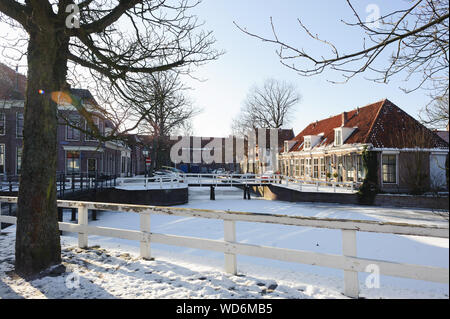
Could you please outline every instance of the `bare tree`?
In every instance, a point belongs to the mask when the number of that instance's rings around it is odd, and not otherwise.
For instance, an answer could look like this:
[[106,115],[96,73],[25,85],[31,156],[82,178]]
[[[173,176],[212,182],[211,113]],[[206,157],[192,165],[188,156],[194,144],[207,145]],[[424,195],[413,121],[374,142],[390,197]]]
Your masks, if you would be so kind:
[[435,127],[439,127],[443,128],[448,127],[449,123],[449,94],[443,96],[435,98],[434,102],[429,104],[423,108],[420,117],[421,121],[425,124]]
[[164,164],[168,164],[170,148],[168,144],[170,144],[169,136],[188,127],[191,119],[201,111],[193,106],[191,101],[186,95],[186,88],[181,81],[178,73],[166,71],[152,74],[150,76],[143,78],[141,83],[142,87],[139,98],[148,103],[140,103],[132,107],[133,109],[142,120],[138,128],[139,132],[145,134],[153,135],[152,144],[152,163],[155,167],[159,167]]
[[233,133],[236,135],[244,136],[246,131],[258,128],[281,128],[288,124],[292,119],[293,107],[299,103],[301,97],[294,85],[284,81],[280,81],[273,79],[267,79],[264,83],[262,87],[254,86],[250,90],[238,115],[234,120],[232,126]]
[[180,80],[179,74],[168,72],[158,72],[151,75],[142,81],[142,94],[141,98],[148,101],[147,105],[138,105],[133,107],[138,116],[143,118],[139,126],[139,130],[158,136],[170,136],[174,131],[183,127],[182,126],[201,111],[193,107],[192,103],[185,93],[187,89]]
[[[448,94],[449,40],[449,0],[425,0],[405,1],[405,9],[396,10],[371,20],[365,19],[355,9],[351,1],[347,0],[347,4],[355,17],[355,22],[343,22],[348,26],[361,28],[367,36],[362,42],[362,48],[353,52],[341,52],[336,44],[321,38],[307,27],[298,19],[299,26],[310,38],[323,44],[330,49],[330,53],[323,52],[315,56],[306,49],[298,47],[281,39],[271,17],[272,35],[268,37],[253,33],[235,23],[240,30],[250,36],[275,45],[279,46],[277,53],[283,65],[298,72],[301,76],[310,76],[320,74],[326,70],[334,70],[343,76],[343,81],[329,80],[333,83],[346,82],[358,74],[371,72],[376,75],[370,79],[374,81],[386,83],[396,74],[406,72],[406,80],[410,87],[402,89],[408,93],[421,88],[431,91],[430,95],[432,100]],[[380,61],[387,50],[393,51],[387,61]]]
[[27,65],[28,69],[24,119],[23,158],[22,162],[17,217],[16,252],[15,264],[16,272],[24,276],[35,274],[51,265],[60,263],[60,245],[57,218],[56,188],[57,134],[57,102],[53,99],[56,92],[68,92],[68,83],[69,68],[74,69],[81,67],[98,83],[111,90],[111,94],[131,101],[142,75],[175,69],[181,72],[189,72],[189,68],[215,59],[221,54],[211,48],[215,41],[211,33],[199,30],[200,23],[196,17],[190,14],[191,9],[197,5],[199,1],[181,0],[51,0],[0,0],[0,20],[25,35]]

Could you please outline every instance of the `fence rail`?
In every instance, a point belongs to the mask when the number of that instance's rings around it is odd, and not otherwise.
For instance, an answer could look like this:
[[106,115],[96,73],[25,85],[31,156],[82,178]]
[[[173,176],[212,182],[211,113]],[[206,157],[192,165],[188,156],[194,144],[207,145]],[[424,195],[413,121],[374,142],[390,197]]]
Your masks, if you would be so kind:
[[231,186],[236,185],[258,185],[271,184],[285,186],[289,187],[292,186],[297,188],[300,192],[306,187],[314,187],[317,191],[324,190],[323,187],[326,187],[328,191],[330,188],[335,192],[339,189],[345,189],[352,192],[357,190],[361,183],[357,182],[341,182],[331,181],[309,180],[303,180],[298,178],[276,174],[267,175],[263,174],[224,174],[202,173],[191,173],[175,174],[170,175],[150,177],[136,177],[118,178],[119,185],[124,185],[133,183],[137,184],[141,183],[147,189],[152,184],[160,185],[160,188],[169,184],[173,186],[178,183],[202,185],[213,185],[217,186],[224,185]]
[[[449,284],[449,269],[430,266],[416,265],[377,260],[357,257],[357,242],[356,231],[432,237],[449,238],[449,226],[436,226],[360,220],[336,219],[239,212],[183,208],[84,202],[58,200],[58,208],[78,208],[78,224],[59,222],[59,230],[78,233],[78,247],[83,248],[88,247],[88,235],[94,235],[140,241],[140,257],[147,259],[151,258],[151,243],[156,243],[208,250],[224,253],[225,259],[225,272],[232,274],[237,274],[237,266],[236,255],[245,255],[340,269],[344,271],[344,295],[351,297],[358,297],[359,291],[358,272],[370,272],[367,267],[371,265],[377,265],[380,270],[380,274]],[[342,231],[342,255],[337,255],[298,250],[270,247],[236,242],[236,222],[252,222],[333,229]],[[224,224],[224,240],[214,240],[182,236],[155,233],[151,232],[150,219],[153,214],[160,215],[183,216],[222,220]],[[130,212],[140,214],[140,230],[129,230],[88,225],[88,213],[89,209],[107,211]],[[16,224],[16,217],[0,216],[0,222]],[[0,203],[17,203],[17,197],[0,197]]]

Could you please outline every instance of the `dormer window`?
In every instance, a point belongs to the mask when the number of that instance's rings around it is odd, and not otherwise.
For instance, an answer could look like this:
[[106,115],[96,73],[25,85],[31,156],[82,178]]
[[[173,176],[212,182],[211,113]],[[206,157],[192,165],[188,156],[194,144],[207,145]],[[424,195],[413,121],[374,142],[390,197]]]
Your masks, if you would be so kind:
[[322,133],[318,135],[310,135],[304,136],[304,150],[308,151],[315,147],[321,142],[323,135],[323,133]]
[[353,133],[356,129],[357,131],[357,127],[340,127],[334,129],[335,133],[334,140],[334,146],[342,146]]
[[306,150],[310,150],[311,148],[311,139],[308,135],[308,137],[305,137],[304,140],[304,149]]
[[334,145],[337,146],[341,146],[343,144],[342,137],[342,129],[335,129],[335,136]]
[[290,142],[286,141],[284,143],[284,151],[286,154],[289,150],[289,143]]

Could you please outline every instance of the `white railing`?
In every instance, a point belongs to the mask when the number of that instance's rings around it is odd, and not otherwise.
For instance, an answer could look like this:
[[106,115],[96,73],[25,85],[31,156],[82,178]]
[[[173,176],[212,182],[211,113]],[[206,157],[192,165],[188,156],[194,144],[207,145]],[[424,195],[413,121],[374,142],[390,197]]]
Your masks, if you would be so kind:
[[304,180],[294,177],[286,176],[282,175],[280,179],[281,179],[281,185],[298,187],[298,190],[302,191],[304,187],[314,187],[316,191],[320,191],[320,187],[332,188],[334,193],[339,189],[344,189],[348,190],[352,192],[357,191],[359,187],[362,183],[360,182],[340,182],[332,181],[310,180]]
[[117,187],[125,186],[130,185],[128,186],[135,185],[143,185],[144,189],[148,190],[150,186],[154,186],[155,185],[161,189],[171,188],[178,187],[179,185],[184,183],[183,179],[179,176],[175,175],[164,175],[166,176],[143,177],[137,177],[117,178]]
[[[151,243],[156,243],[223,252],[225,257],[225,272],[232,274],[237,274],[237,266],[236,255],[244,255],[340,269],[344,271],[344,294],[350,297],[358,297],[359,291],[358,272],[370,272],[371,266],[377,265],[381,274],[449,284],[449,269],[430,266],[415,265],[362,258],[357,257],[357,250],[356,231],[432,237],[449,238],[449,226],[435,226],[359,220],[333,219],[253,213],[195,209],[189,208],[161,207],[150,206],[84,202],[58,200],[58,207],[78,209],[78,224],[59,222],[59,230],[78,233],[78,247],[83,248],[88,247],[88,235],[95,235],[140,241],[140,257],[147,259],[151,258]],[[240,243],[236,241],[236,229],[235,224],[237,222],[254,222],[320,228],[337,229],[342,231],[342,255],[337,255]],[[214,240],[198,238],[155,233],[151,232],[150,219],[151,214],[178,216],[224,220],[224,240]],[[140,217],[140,230],[128,230],[88,225],[88,209],[109,211],[130,212],[138,213]],[[17,218],[10,216],[0,216],[0,222],[15,224]],[[17,203],[17,197],[0,197],[0,203]]]
[[334,193],[339,189],[345,189],[351,192],[355,192],[362,183],[356,182],[339,182],[331,181],[309,180],[303,180],[298,178],[275,174],[270,175],[260,174],[224,174],[202,173],[185,173],[183,174],[178,174],[149,177],[118,178],[118,184],[123,185],[133,183],[140,183],[144,185],[145,189],[148,189],[148,185],[152,185],[159,184],[161,188],[170,184],[172,187],[178,183],[195,184],[200,186],[215,185],[228,185],[233,186],[250,184],[261,186],[268,183],[271,184],[292,187],[297,190],[302,191],[304,187],[313,187],[316,191],[332,189]]

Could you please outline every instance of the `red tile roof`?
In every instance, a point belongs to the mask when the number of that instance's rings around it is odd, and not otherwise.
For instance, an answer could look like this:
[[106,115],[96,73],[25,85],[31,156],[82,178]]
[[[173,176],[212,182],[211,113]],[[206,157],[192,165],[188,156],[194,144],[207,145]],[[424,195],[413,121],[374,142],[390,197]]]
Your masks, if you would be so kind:
[[[442,147],[448,147],[448,143],[439,138],[417,121],[388,100],[384,99],[375,103],[319,121],[310,124],[292,140],[296,143],[290,148],[290,152],[303,150],[304,137],[310,135],[316,135],[323,134],[320,142],[315,146],[332,146],[334,142],[334,129],[342,126],[352,128],[356,128],[353,132],[344,142],[344,144],[371,144],[377,148],[396,148],[419,147],[427,148]],[[345,117],[345,124],[343,124]]]

